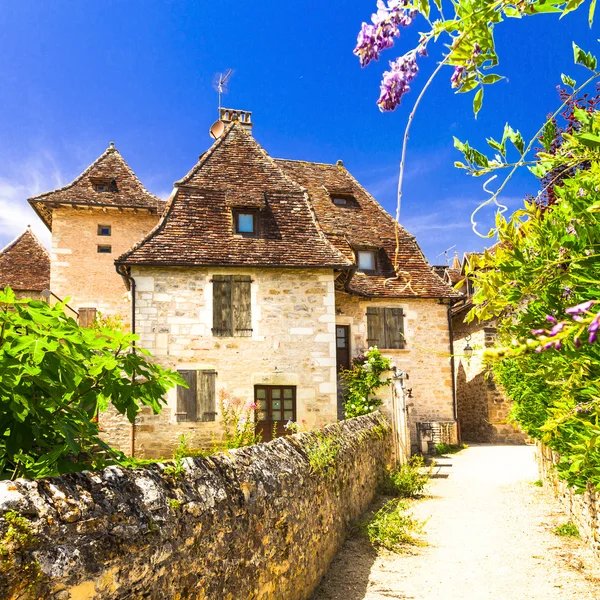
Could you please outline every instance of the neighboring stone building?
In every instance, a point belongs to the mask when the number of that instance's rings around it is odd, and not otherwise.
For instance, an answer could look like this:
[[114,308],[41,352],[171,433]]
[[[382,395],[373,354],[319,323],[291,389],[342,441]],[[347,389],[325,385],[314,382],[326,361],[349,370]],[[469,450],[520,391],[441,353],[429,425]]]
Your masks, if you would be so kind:
[[0,251],[0,289],[10,286],[18,298],[28,298],[39,299],[43,290],[50,289],[50,255],[28,226],[25,232]]
[[[221,433],[220,395],[224,394],[258,404],[263,418],[257,426],[268,440],[275,426],[279,434],[288,420],[319,426],[338,419],[338,367],[375,344],[410,376],[409,420],[414,448],[418,445],[417,423],[442,424],[449,441],[456,441],[456,410],[450,354],[450,306],[459,295],[432,270],[414,239],[387,214],[338,161],[336,165],[272,159],[251,135],[249,114],[223,110],[218,139],[184,178],[177,182],[160,220],[161,202],[147,193],[113,146],[70,186],[29,200],[53,232],[52,292],[73,298],[75,306],[135,316],[133,327],[141,342],[163,366],[179,370],[190,386],[172,390],[162,413],[156,417],[143,410],[133,429],[115,413],[102,414],[101,423],[109,439],[123,450],[146,456],[170,456],[183,432],[191,445],[207,445]],[[111,244],[112,256],[99,251],[101,246]],[[100,234],[108,225],[110,238]],[[123,299],[126,292],[131,294],[131,304]],[[110,262],[119,255],[109,274]]]
[[463,282],[459,288],[464,298],[452,308],[452,321],[455,355],[455,366],[457,409],[462,439],[467,442],[494,443],[524,443],[527,438],[516,426],[508,422],[510,402],[494,382],[490,369],[483,359],[484,350],[494,345],[496,337],[496,325],[494,320],[480,322],[476,319],[469,323],[465,323],[465,318],[472,307],[473,284],[466,275],[466,270],[471,254],[465,254],[459,273],[461,278],[456,277],[456,264],[453,270],[456,283]]
[[127,324],[132,314],[127,289],[123,279],[115,272],[114,259],[128,249],[156,225],[165,203],[147,191],[111,142],[109,148],[73,182],[61,188],[29,199],[30,204],[44,223],[52,231],[51,286],[53,294],[63,299],[70,297],[70,304],[75,310],[86,314],[97,310],[106,314],[120,315]]

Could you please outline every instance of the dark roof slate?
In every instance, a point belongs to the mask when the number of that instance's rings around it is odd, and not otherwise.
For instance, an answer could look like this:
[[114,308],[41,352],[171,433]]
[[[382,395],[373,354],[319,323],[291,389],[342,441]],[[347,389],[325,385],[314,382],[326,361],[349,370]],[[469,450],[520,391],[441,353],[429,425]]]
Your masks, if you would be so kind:
[[[55,190],[32,197],[28,201],[50,230],[52,223],[52,208],[62,204],[88,206],[128,208],[143,209],[161,213],[165,206],[165,202],[147,191],[116,148],[112,145],[80,175],[71,183]],[[96,186],[100,183],[108,183],[108,191],[97,191]]]
[[23,291],[41,291],[50,287],[50,255],[28,226],[26,231],[0,251],[0,289],[9,286],[14,290]]
[[[214,265],[280,267],[351,268],[352,263],[330,243],[318,225],[314,212],[305,189],[285,174],[277,164],[238,123],[233,122],[186,176],[175,184],[176,189],[159,224],[138,244],[115,261],[122,264],[199,266]],[[260,237],[246,237],[234,235],[231,219],[231,206],[261,209],[259,221]]]
[[[395,278],[394,259],[396,248],[396,222],[341,164],[325,164],[277,159],[276,161],[292,179],[308,189],[319,223],[330,241],[351,260],[355,262],[354,251],[358,249],[378,249],[378,274],[356,272],[345,286],[348,292],[370,297],[459,297],[458,293],[435,273],[424,256],[414,237],[407,232],[402,226],[398,226],[398,263],[401,270],[400,278]],[[344,194],[350,199],[345,206],[337,206],[332,201],[331,194]]]

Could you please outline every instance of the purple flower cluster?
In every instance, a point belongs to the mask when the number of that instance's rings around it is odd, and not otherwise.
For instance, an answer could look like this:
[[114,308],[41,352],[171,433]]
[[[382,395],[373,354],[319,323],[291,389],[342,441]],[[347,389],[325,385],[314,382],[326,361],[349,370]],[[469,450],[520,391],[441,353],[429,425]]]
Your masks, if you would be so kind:
[[[535,329],[531,331],[532,335],[538,337],[543,337],[543,341],[549,338],[554,338],[563,331],[568,322],[564,321],[558,321],[555,316],[548,314],[545,319],[554,326],[549,331],[545,329]],[[573,318],[573,320],[579,322],[585,319],[581,316],[589,311],[596,301],[590,300],[566,309],[565,313]],[[588,340],[590,344],[595,342],[600,328],[600,312],[598,312],[593,319],[588,327],[589,336]],[[536,352],[540,352],[552,348],[560,350],[562,346],[561,340],[551,339],[540,346],[536,347]],[[580,348],[582,344],[579,337],[575,337],[573,341],[575,348]]]
[[456,66],[454,70],[453,74],[451,77],[451,85],[454,89],[455,88],[459,87],[462,80],[463,74],[465,70],[466,69],[462,66]]
[[390,70],[384,72],[380,90],[380,95],[377,104],[382,112],[391,111],[395,109],[400,103],[402,98],[410,89],[409,85],[414,79],[418,73],[418,66],[416,60],[416,52],[412,51],[390,63]]
[[372,25],[363,22],[357,40],[357,44],[353,53],[358,56],[362,67],[366,66],[373,60],[378,60],[380,53],[384,50],[393,46],[394,42],[393,38],[400,36],[400,27],[406,27],[412,23],[417,13],[406,8],[407,0],[388,0],[387,7],[383,0],[377,0],[377,12],[371,16]]

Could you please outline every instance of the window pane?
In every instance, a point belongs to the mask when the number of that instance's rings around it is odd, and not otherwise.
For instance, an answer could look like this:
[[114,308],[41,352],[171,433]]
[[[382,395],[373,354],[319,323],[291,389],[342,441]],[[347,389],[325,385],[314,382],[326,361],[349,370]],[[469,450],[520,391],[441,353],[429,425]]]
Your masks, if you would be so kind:
[[267,406],[266,400],[259,400],[258,405],[260,410],[262,411],[266,410]]
[[286,421],[289,420],[293,420],[293,411],[291,410],[289,410],[284,411],[284,418]]
[[98,225],[98,230],[97,234],[101,236],[110,236],[111,234],[111,226]]
[[281,409],[281,401],[279,400],[274,400],[272,403],[272,408],[275,410],[277,410]]
[[266,396],[266,390],[263,388],[260,388],[256,389],[256,398],[261,399],[265,398]]
[[358,256],[359,269],[364,270],[375,270],[375,253],[371,251],[359,251]]
[[281,398],[281,391],[279,388],[275,388],[271,390],[271,395],[273,399],[277,399]]
[[111,253],[112,251],[111,246],[98,246],[97,248],[97,252],[100,253]]
[[254,233],[254,214],[239,213],[237,216],[238,222],[238,227],[237,231],[240,233]]
[[334,197],[333,199],[333,203],[336,205],[340,206],[344,206],[348,203],[347,202],[346,198],[340,197]]
[[280,422],[282,419],[281,409],[276,411],[272,411],[272,421],[276,421]]
[[284,400],[284,409],[293,409],[293,402],[290,398],[290,400]]
[[290,388],[284,388],[283,393],[284,391],[284,398],[292,398],[293,396],[293,390]]

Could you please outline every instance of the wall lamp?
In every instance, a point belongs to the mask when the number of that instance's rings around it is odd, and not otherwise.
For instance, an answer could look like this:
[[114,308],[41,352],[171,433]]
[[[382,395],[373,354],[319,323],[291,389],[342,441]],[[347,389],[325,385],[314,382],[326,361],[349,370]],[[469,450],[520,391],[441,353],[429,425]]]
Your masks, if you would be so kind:
[[471,358],[473,355],[474,350],[471,346],[470,344],[471,336],[468,334],[465,339],[466,341],[466,346],[464,347],[463,354],[467,359]]

